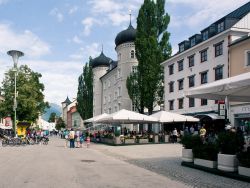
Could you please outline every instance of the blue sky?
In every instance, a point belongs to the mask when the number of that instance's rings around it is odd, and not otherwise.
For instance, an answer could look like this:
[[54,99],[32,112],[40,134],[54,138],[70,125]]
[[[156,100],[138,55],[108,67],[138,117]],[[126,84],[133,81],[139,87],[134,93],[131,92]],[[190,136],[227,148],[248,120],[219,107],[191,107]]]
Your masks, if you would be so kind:
[[[2,81],[5,72],[13,66],[12,59],[5,53],[9,50],[16,49],[24,52],[25,56],[19,59],[19,64],[27,64],[32,70],[42,73],[43,76],[41,80],[45,86],[45,100],[59,104],[68,96],[71,100],[76,97],[78,82],[77,80],[82,71],[83,64],[88,61],[89,56],[95,57],[99,55],[103,44],[105,54],[116,61],[115,45],[114,41],[117,34],[124,29],[128,27],[129,21],[129,10],[132,10],[132,22],[134,27],[136,27],[136,19],[139,9],[144,0],[0,0],[0,81]],[[170,41],[175,53],[178,48],[178,43],[188,38],[208,26],[215,21],[247,2],[247,0],[166,0],[166,11],[171,15],[171,21],[168,29],[171,34]]]

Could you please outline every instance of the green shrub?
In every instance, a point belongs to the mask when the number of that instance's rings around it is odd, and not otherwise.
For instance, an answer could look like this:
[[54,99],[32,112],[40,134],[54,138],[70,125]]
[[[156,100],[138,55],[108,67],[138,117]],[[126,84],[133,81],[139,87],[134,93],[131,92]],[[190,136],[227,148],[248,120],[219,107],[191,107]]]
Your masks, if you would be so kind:
[[184,148],[187,149],[191,149],[195,146],[198,146],[202,144],[202,143],[201,139],[199,135],[185,135],[181,138],[181,142]]
[[226,131],[228,132],[223,132],[218,135],[217,143],[218,145],[219,151],[223,154],[229,154],[234,155],[241,151],[244,145],[244,138],[242,134],[237,134],[236,132]]
[[239,161],[241,167],[242,166],[248,168],[250,168],[250,148],[249,146],[247,151],[241,151],[241,152],[237,154],[237,157]]
[[192,151],[193,151],[194,158],[198,158],[208,160],[217,161],[217,155],[219,151],[217,145],[218,144],[210,143],[204,143],[204,144],[196,146],[194,146]]

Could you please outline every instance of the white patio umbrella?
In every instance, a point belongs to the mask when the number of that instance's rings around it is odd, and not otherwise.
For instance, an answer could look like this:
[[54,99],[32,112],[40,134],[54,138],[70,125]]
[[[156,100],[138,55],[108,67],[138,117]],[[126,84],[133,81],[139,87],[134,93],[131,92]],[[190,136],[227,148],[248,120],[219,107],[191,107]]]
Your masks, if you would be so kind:
[[101,119],[108,116],[108,114],[104,113],[93,117],[86,120],[84,120],[84,122],[89,123],[94,123],[100,119]]
[[0,123],[0,128],[3,129],[12,129],[12,126],[6,126]]
[[217,100],[225,100],[226,98],[230,101],[245,102],[250,102],[250,72],[239,75],[220,80],[200,86],[185,92],[185,95],[188,97],[195,98],[199,98]]
[[152,117],[157,118],[158,122],[163,123],[180,122],[198,122],[199,120],[198,118],[190,117],[192,116],[187,116],[175,113],[173,113],[165,111],[162,110],[162,111],[157,112],[149,116]]
[[151,123],[158,122],[158,120],[156,118],[152,117],[146,115],[131,111],[123,109],[119,111],[111,114],[106,117],[104,117],[95,122],[100,123],[118,123],[122,124],[139,123]]

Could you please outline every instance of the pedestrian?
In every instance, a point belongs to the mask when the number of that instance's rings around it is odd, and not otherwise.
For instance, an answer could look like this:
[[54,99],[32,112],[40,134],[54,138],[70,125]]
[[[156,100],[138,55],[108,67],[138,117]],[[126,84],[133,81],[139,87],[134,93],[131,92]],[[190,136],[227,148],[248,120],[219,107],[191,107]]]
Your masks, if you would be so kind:
[[73,127],[69,133],[70,147],[70,148],[74,148],[75,146],[75,130],[74,132]]
[[65,144],[65,148],[69,147],[68,146],[69,136],[69,131],[67,130],[64,131]]
[[86,141],[87,148],[89,148],[90,144],[90,137],[88,135]]
[[200,130],[200,136],[203,142],[205,142],[206,131],[205,126],[204,124]]
[[190,128],[190,132],[193,136],[195,130],[193,126],[191,126]]
[[177,139],[178,133],[176,128],[175,127],[172,134],[173,138],[173,143],[176,143],[177,141]]
[[83,132],[80,136],[80,148],[82,148],[84,141],[84,136]]

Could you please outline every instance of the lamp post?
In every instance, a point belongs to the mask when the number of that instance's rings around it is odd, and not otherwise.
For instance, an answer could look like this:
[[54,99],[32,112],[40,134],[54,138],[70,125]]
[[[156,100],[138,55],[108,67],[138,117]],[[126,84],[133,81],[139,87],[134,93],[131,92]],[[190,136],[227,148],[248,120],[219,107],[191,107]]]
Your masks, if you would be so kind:
[[11,56],[12,56],[14,64],[14,88],[15,86],[14,93],[14,103],[13,107],[14,113],[14,122],[13,124],[14,136],[16,136],[16,115],[17,103],[16,99],[17,95],[16,83],[17,71],[17,65],[19,57],[23,56],[24,54],[23,52],[15,50],[11,50],[6,53]]

